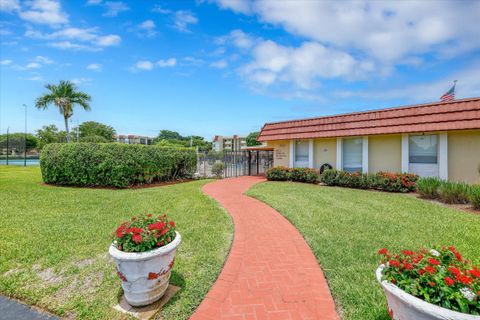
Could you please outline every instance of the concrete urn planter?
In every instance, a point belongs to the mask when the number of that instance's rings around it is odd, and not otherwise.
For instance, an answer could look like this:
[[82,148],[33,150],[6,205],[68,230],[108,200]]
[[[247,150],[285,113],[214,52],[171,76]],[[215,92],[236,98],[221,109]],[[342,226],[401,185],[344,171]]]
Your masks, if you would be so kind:
[[115,261],[118,275],[122,281],[122,286],[126,300],[131,306],[143,306],[148,305],[160,299],[164,294],[168,286],[177,248],[181,242],[181,235],[177,232],[173,241],[165,246],[149,251],[137,253],[120,251],[112,244],[109,249],[109,253]]
[[391,318],[395,320],[480,320],[480,316],[466,314],[447,309],[427,302],[407,293],[388,281],[382,279],[383,270],[385,266],[381,265],[376,271],[376,277],[384,291],[387,299],[388,309]]

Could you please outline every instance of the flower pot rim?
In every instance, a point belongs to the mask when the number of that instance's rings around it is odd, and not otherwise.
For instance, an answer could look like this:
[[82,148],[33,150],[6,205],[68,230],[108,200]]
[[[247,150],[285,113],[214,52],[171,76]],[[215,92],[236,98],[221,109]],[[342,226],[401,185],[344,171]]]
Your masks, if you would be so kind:
[[407,305],[413,308],[417,309],[421,309],[427,311],[432,315],[447,319],[451,318],[455,319],[472,320],[480,320],[480,316],[463,313],[445,308],[428,302],[412,295],[406,292],[387,280],[382,280],[382,274],[386,264],[381,264],[376,271],[376,276],[377,280],[381,285],[384,290],[389,292],[394,295],[401,300]]
[[166,254],[175,249],[181,242],[181,236],[179,232],[175,231],[176,236],[173,241],[166,245],[155,249],[143,252],[125,252],[117,249],[115,245],[112,243],[109,248],[109,252],[112,257],[116,259],[121,260],[140,261],[149,259],[155,256]]

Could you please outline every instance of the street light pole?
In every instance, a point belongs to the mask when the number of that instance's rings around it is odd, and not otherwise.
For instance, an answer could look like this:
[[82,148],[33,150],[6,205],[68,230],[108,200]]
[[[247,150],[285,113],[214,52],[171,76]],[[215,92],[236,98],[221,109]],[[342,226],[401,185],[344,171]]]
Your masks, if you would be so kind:
[[27,148],[27,105],[25,104],[23,104],[23,106],[25,109],[25,125],[24,142],[24,166],[26,167]]

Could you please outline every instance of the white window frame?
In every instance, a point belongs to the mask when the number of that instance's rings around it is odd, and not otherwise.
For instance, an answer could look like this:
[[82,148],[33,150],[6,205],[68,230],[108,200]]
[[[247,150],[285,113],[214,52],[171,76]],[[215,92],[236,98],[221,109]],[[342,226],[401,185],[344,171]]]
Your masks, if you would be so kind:
[[[307,140],[303,139],[300,139],[296,140],[290,140],[290,149],[289,166],[290,168],[299,167],[304,167],[313,168],[314,166],[314,143],[313,139],[309,139]],[[295,158],[296,158],[296,142],[298,141],[308,141],[309,145],[308,146],[308,163],[306,160],[305,165],[301,166],[297,166]]]
[[[369,153],[368,136],[364,136],[362,137],[348,137],[351,138],[362,138],[362,173],[368,173],[369,163]],[[336,163],[336,169],[339,170],[344,170],[343,167],[343,139],[345,138],[337,138]]]
[[[438,148],[437,155],[438,175],[440,179],[448,180],[448,132],[443,132],[439,133],[424,133],[427,134],[438,134]],[[402,173],[408,173],[410,164],[409,159],[409,140],[410,134],[404,133],[406,134],[402,134],[402,148],[401,157],[402,159],[401,163]],[[423,133],[415,133],[414,135],[418,135]]]

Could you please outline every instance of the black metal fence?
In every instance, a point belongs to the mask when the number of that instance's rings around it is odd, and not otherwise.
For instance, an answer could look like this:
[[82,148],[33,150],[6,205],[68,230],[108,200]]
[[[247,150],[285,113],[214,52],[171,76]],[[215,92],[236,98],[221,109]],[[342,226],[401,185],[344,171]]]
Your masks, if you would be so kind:
[[0,165],[39,165],[39,154],[36,148],[32,144],[31,140],[25,138],[24,136],[16,134],[11,135],[5,134],[0,136]]
[[240,151],[224,151],[221,153],[198,153],[197,160],[197,175],[201,177],[212,177],[216,176],[214,167],[216,163],[221,165],[224,168],[220,175],[225,178],[252,175],[263,175],[273,164],[273,151],[269,150],[244,150]]

